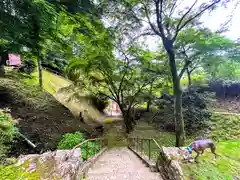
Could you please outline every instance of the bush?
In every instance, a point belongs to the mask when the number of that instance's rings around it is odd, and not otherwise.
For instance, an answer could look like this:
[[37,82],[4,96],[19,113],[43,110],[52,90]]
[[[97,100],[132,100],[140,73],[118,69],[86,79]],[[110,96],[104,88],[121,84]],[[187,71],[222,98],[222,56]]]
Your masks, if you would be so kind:
[[[86,140],[83,133],[79,132],[74,132],[76,133],[68,133],[64,134],[62,138],[59,142],[57,148],[60,149],[71,149],[77,145],[85,141]],[[95,154],[100,150],[100,145],[95,142],[90,142],[92,141],[84,143],[81,147],[81,151],[83,160],[85,160],[90,157],[91,157]]]
[[24,73],[29,74],[33,73],[36,67],[37,67],[34,61],[35,60],[30,59],[28,60],[24,60],[19,70],[20,72]]
[[3,111],[0,111],[0,162],[2,162],[6,156],[7,151],[11,148],[11,144],[16,136],[17,134],[17,128],[15,127],[15,123],[12,119],[12,117]]
[[72,149],[72,148],[85,140],[84,135],[84,134],[80,132],[76,132],[74,133],[68,133],[64,134],[62,138],[58,144],[57,147],[59,149]]
[[[90,142],[83,144],[83,145],[81,149],[82,156],[83,160],[86,160],[87,158],[88,156],[88,158],[93,156],[97,152],[101,149],[100,148],[99,144],[98,144],[95,142]],[[88,148],[88,152],[87,150]]]
[[[183,92],[182,99],[182,105],[183,109],[182,111],[185,124],[185,127],[187,135],[191,135],[197,132],[198,131],[208,128],[210,120],[211,114],[208,110],[207,107],[207,100],[209,95],[204,93],[198,93],[198,89],[193,88],[195,87],[190,87],[190,88]],[[154,103],[159,107],[159,110],[152,121],[153,122],[162,129],[166,130],[167,131],[173,132],[175,131],[174,110],[174,100],[173,96],[172,96],[165,94]]]

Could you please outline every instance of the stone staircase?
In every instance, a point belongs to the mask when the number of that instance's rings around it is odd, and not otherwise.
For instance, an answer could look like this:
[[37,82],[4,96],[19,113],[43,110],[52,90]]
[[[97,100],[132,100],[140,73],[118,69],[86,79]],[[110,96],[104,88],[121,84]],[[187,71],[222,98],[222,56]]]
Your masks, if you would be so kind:
[[86,175],[86,180],[163,180],[158,172],[151,172],[149,167],[148,167],[130,150],[126,147],[119,148],[118,146],[118,148],[114,148],[110,149],[102,154],[92,167],[88,171]]

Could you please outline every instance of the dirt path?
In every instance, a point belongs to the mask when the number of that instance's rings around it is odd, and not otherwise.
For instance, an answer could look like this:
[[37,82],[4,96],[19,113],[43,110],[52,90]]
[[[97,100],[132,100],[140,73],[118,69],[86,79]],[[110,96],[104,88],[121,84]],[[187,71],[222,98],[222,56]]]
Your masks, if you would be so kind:
[[149,168],[145,166],[141,160],[127,148],[114,148],[104,153],[93,166],[89,171],[87,175],[87,180],[162,180],[161,175],[155,172],[151,172]]

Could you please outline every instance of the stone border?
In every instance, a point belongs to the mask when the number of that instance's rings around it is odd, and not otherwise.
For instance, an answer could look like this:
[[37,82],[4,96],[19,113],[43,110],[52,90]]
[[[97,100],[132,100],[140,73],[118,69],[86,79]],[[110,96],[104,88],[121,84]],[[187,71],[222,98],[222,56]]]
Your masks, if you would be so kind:
[[156,166],[156,163],[151,160],[149,160],[148,156],[144,155],[141,155],[141,153],[136,151],[130,147],[128,145],[128,149],[130,149],[136,156],[140,158],[143,162],[144,163],[150,168],[151,172],[158,172],[158,170]]
[[85,162],[84,163],[84,164],[80,166],[78,172],[78,176],[77,174],[78,179],[84,178],[86,175],[86,174],[88,171],[99,158],[107,149],[107,147],[104,148],[99,152],[96,154],[91,158]]

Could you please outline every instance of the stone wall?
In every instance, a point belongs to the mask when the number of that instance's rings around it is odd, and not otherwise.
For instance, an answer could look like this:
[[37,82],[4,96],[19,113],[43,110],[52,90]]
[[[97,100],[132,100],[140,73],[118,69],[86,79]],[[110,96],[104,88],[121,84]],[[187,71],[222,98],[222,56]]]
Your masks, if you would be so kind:
[[164,179],[169,180],[182,180],[184,179],[183,172],[181,167],[181,163],[184,162],[192,160],[192,156],[187,152],[185,147],[178,148],[174,147],[162,147],[162,149],[160,151],[158,159],[156,165],[158,170],[161,174]]
[[36,173],[39,179],[50,180],[55,179],[68,180],[81,179],[78,176],[79,172],[78,172],[80,168],[83,163],[81,156],[81,152],[80,149],[75,149],[73,150],[59,150],[52,152],[48,152],[41,154],[33,154],[22,156],[19,157],[18,162],[14,165],[19,166],[20,166],[25,169],[26,172],[29,172]]

